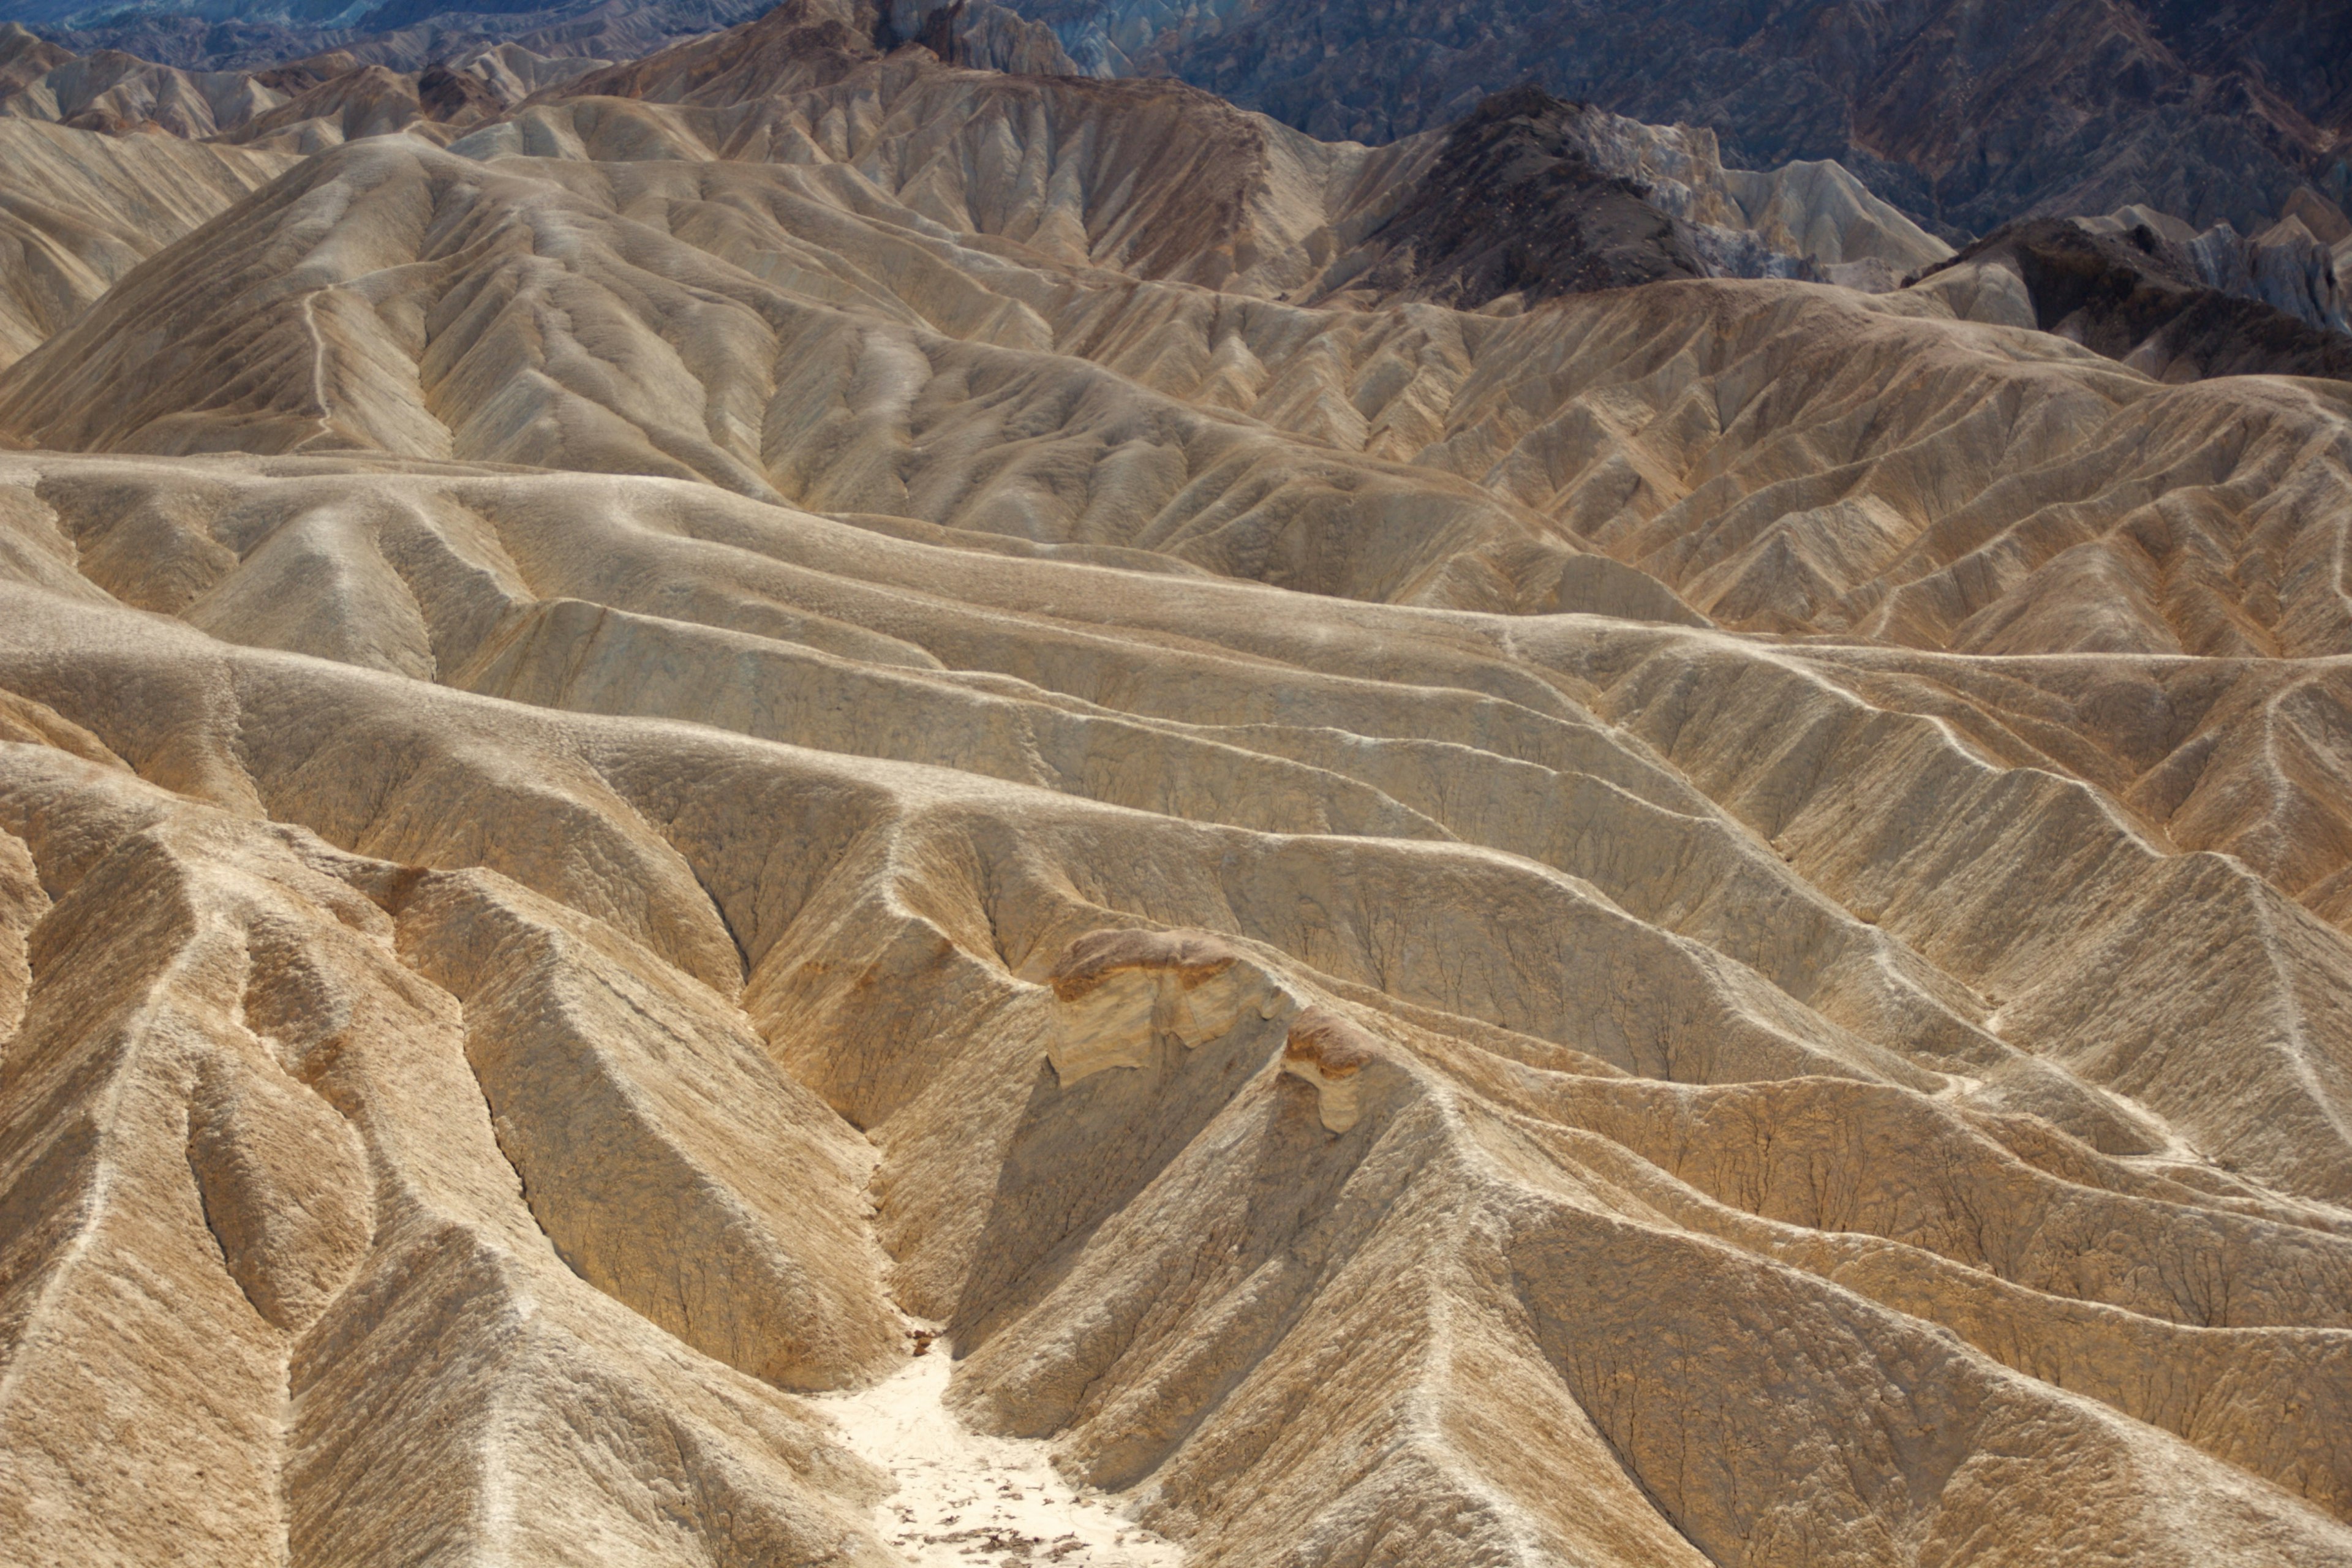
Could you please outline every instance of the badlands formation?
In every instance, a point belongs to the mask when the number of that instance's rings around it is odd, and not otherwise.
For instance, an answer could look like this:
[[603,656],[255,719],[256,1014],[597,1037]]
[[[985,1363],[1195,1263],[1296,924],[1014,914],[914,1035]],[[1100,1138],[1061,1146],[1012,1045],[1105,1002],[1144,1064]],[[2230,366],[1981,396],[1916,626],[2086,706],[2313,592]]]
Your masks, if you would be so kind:
[[[743,29],[384,135],[282,120],[280,143],[0,125],[0,1556],[23,1564],[882,1564],[943,1560],[955,1496],[922,1490],[951,1461],[1069,1525],[962,1540],[959,1561],[1350,1567],[2352,1564],[2352,382],[2127,363],[2105,316],[2045,331],[2027,246],[1957,258],[1829,164],[1725,172],[1706,142],[1524,98],[1385,149],[1318,142],[1174,83],[998,75],[947,64],[865,8],[803,0]],[[1043,51],[1018,19],[974,10],[930,37]]]

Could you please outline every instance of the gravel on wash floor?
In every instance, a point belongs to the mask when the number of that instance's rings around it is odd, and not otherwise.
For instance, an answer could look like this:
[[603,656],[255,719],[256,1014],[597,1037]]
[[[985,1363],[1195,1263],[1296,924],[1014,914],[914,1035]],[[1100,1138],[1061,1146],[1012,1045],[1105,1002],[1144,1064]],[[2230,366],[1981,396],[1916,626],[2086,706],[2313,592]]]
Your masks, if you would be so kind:
[[950,1346],[945,1338],[918,1337],[922,1348],[902,1371],[866,1391],[821,1400],[858,1454],[889,1470],[898,1489],[875,1510],[878,1533],[918,1568],[969,1568],[972,1564],[1051,1563],[1062,1568],[1182,1568],[1182,1550],[1123,1517],[1112,1497],[1071,1485],[1054,1469],[1045,1441],[994,1436],[970,1431],[943,1405],[954,1367]]

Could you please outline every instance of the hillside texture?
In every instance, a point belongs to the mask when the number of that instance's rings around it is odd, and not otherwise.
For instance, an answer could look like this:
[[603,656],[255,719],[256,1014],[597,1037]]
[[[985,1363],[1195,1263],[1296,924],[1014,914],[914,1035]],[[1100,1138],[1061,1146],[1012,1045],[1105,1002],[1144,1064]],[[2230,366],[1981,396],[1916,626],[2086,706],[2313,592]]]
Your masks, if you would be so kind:
[[[887,1564],[909,1562],[917,1423],[831,1397],[921,1372],[989,1442],[1044,1441],[1062,1476],[1202,1567],[2352,1564],[2352,382],[2129,363],[2130,345],[2050,331],[2032,236],[1892,287],[1948,253],[1838,170],[1724,171],[1712,142],[1526,95],[1384,148],[1322,141],[1182,85],[969,69],[838,0],[800,0],[749,26],[383,134],[244,144],[2,123],[0,451],[0,1540],[26,1564]],[[976,1538],[965,1561],[1154,1563],[1076,1534]]]

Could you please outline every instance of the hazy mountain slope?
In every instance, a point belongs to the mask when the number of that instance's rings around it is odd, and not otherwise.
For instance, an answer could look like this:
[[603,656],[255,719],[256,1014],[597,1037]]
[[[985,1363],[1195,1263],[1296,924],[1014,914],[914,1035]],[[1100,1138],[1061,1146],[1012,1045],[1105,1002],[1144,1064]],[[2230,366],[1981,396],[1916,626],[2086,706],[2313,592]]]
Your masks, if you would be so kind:
[[356,71],[361,63],[350,56],[328,55],[255,71],[188,71],[110,48],[79,56],[13,23],[0,24],[0,115],[117,133],[150,127],[186,138],[205,138],[236,129],[338,77]]
[[[900,1456],[850,1453],[824,1395],[890,1377],[943,1332],[960,1418],[1027,1440],[1202,1567],[2352,1563],[2352,384],[2244,375],[2173,385],[2025,324],[1990,262],[1893,292],[1721,277],[1434,303],[1447,140],[1327,144],[1175,83],[1004,77],[878,47],[873,12],[812,3],[499,112],[328,147],[162,241],[0,374],[0,1534],[26,1563],[903,1564],[902,1552],[1125,1568],[1114,1547],[992,1532],[908,1542],[888,1510]],[[1539,102],[1490,147],[1539,196],[1609,188],[1667,227],[1914,243],[1826,170],[1731,181],[1700,142]],[[64,180],[173,181],[239,150],[23,125]]]
[[[1174,75],[1326,138],[1384,142],[1458,121],[1484,96],[1528,81],[1657,123],[1685,121],[1719,132],[1734,164],[1764,169],[1797,160],[1840,159],[1880,193],[1959,238],[2029,213],[2102,212],[2137,202],[2179,214],[2200,228],[2224,218],[2249,231],[2303,184],[2352,205],[2352,172],[2339,146],[2352,124],[2352,8],[2342,2],[2224,7],[2147,1],[1994,5],[1738,5],[1696,0],[1659,9],[1582,0],[1563,6],[1496,3],[1452,10],[1260,6],[1243,0],[1019,0],[1011,9],[1050,25],[1082,68],[1110,75]],[[541,54],[625,58],[757,16],[761,8],[690,0],[608,0],[549,7],[444,8],[425,0],[352,5],[88,7],[19,0],[0,17],[58,28],[77,49],[116,49],[194,69],[248,68],[338,47],[401,71],[511,39]],[[999,50],[973,63],[1013,64]]]
[[[387,0],[328,13],[312,6],[193,5],[93,8],[18,2],[0,5],[0,27],[37,26],[49,51],[134,58],[188,74],[268,76],[328,57],[412,74],[441,63],[479,68],[483,56],[518,49],[542,61],[584,59],[593,66],[631,59],[755,19],[772,8],[770,0],[560,0],[555,4],[452,7],[429,0]],[[881,9],[893,41],[924,41],[958,63],[1021,71],[1076,71],[1050,32],[987,0],[948,5],[932,0],[901,0]]]
[[596,68],[605,61],[551,58],[510,44],[467,50],[454,64],[439,58],[416,71],[397,71],[339,50],[257,70],[187,71],[111,50],[80,57],[44,42],[14,24],[0,25],[0,121],[46,121],[119,138],[156,133],[306,153],[349,140],[390,133],[415,125],[449,127],[449,135],[492,117],[539,89]]
[[336,49],[351,49],[361,60],[409,71],[481,46],[519,39],[549,54],[630,57],[751,19],[768,7],[758,0],[597,0],[444,5],[411,0],[361,0],[355,5],[301,0],[230,5],[213,0],[94,6],[66,0],[10,0],[0,18],[31,26],[79,53],[115,50],[190,71],[250,71]]
[[1442,10],[1124,0],[1022,0],[1016,8],[1052,24],[1081,64],[1118,74],[1170,72],[1322,136],[1385,140],[1454,121],[1484,95],[1530,79],[1549,90],[1654,121],[1685,121],[1717,130],[1733,161],[1761,168],[1800,158],[1840,158],[1910,211],[1977,233],[2031,210],[2099,211],[2142,201],[2205,225],[2226,216],[2244,229],[2308,180],[2341,202],[2352,184],[2338,142],[2351,128],[2352,8],[2342,4],[2231,6],[2071,0],[2066,4],[1736,5],[1700,0],[1668,5],[1494,4]]

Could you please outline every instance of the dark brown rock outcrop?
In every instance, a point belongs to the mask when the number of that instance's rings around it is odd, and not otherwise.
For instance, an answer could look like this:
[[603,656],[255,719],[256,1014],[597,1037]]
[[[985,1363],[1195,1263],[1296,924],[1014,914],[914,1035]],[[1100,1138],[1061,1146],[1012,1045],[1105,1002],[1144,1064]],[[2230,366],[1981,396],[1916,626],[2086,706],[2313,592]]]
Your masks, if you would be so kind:
[[1366,279],[1381,289],[1471,309],[1515,292],[1532,300],[1707,274],[1685,226],[1650,204],[1633,183],[1601,172],[1573,132],[1580,109],[1528,85],[1487,99],[1450,133],[1444,149],[1397,213],[1371,237],[1391,250]]
[[1946,267],[2003,263],[2017,270],[2033,304],[2037,325],[2168,381],[2183,382],[2226,374],[2284,374],[2352,380],[2352,339],[2312,325],[2263,302],[2204,286],[2189,259],[2144,224],[2116,237],[2095,234],[2069,220],[2038,219],[2006,226],[1961,252]]

